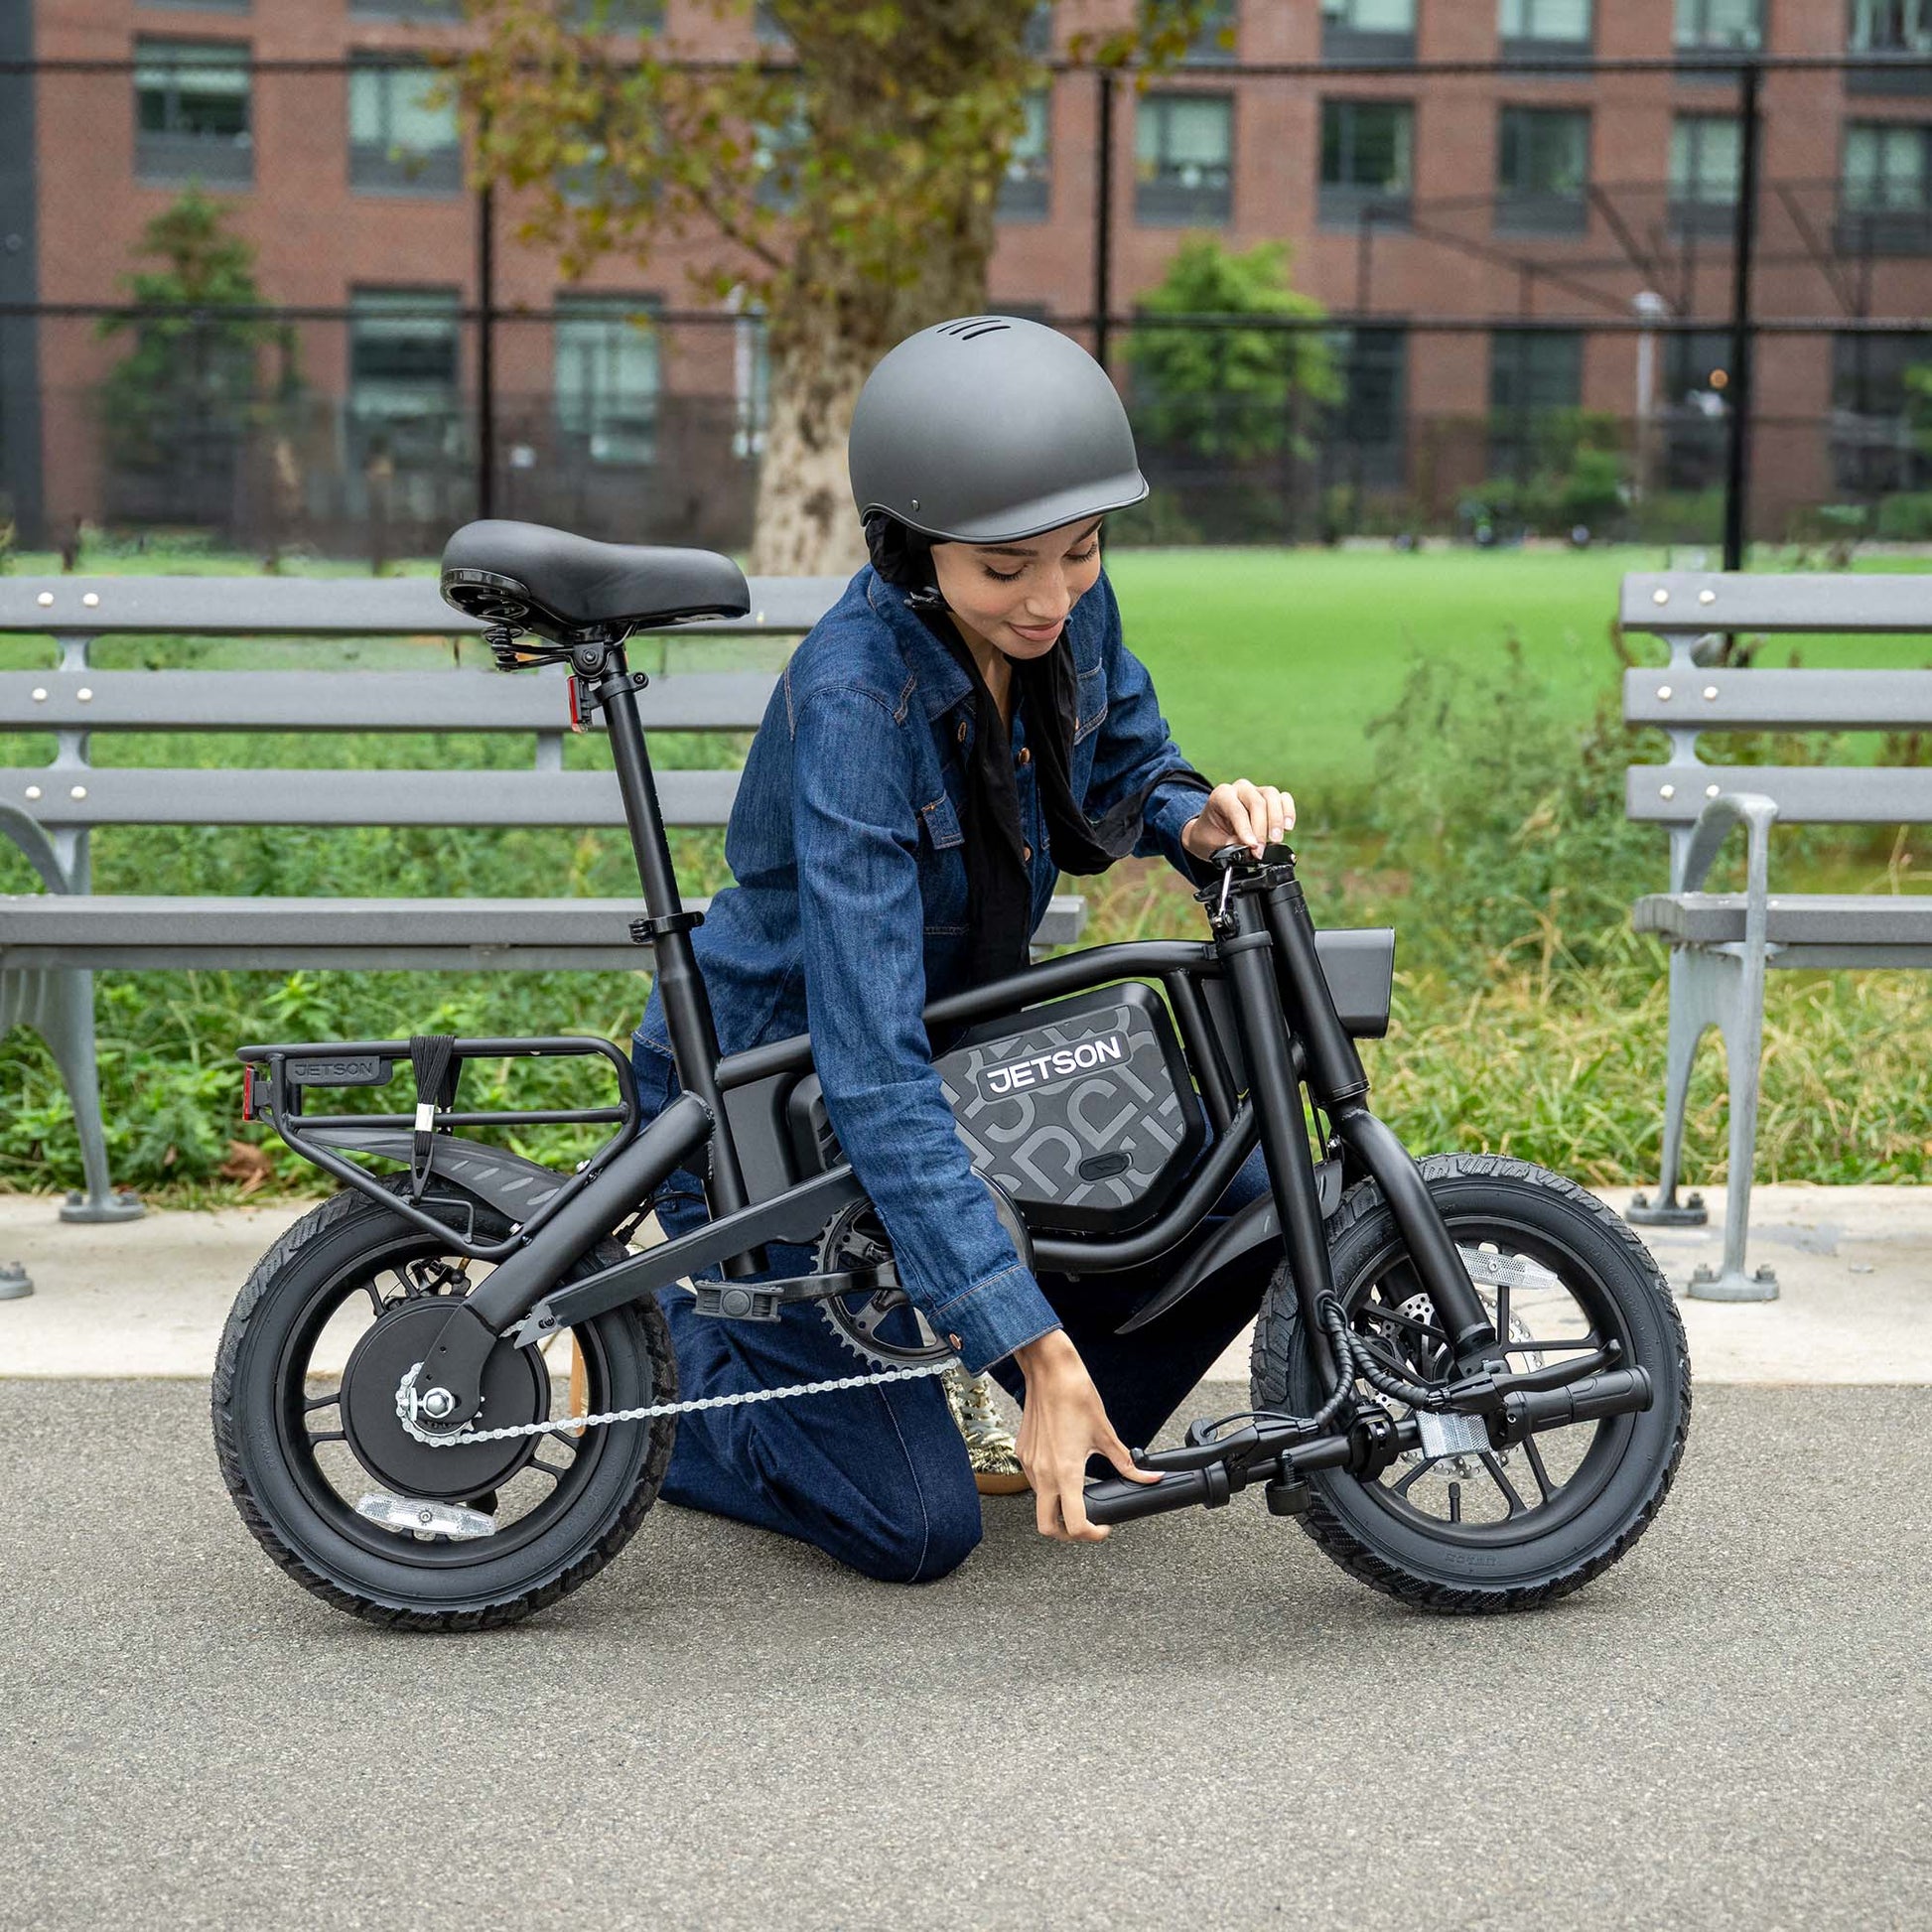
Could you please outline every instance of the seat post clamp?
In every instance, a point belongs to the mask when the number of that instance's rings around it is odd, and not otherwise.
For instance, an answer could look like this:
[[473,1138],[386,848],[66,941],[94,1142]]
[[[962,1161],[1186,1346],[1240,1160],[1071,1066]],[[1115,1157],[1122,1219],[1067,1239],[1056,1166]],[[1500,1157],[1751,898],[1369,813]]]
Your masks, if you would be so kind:
[[629,923],[628,931],[632,942],[639,945],[650,945],[666,933],[691,929],[703,923],[704,915],[703,910],[687,909],[672,913],[636,919]]

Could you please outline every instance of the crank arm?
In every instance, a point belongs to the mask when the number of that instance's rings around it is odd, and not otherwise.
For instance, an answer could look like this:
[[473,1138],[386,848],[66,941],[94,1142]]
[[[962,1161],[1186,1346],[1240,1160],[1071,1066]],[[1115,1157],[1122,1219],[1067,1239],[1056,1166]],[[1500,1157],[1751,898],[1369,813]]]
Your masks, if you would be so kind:
[[694,1282],[694,1311],[702,1316],[730,1319],[777,1320],[784,1305],[819,1301],[854,1294],[875,1294],[898,1289],[896,1266],[889,1262],[832,1273],[816,1274],[755,1282]]

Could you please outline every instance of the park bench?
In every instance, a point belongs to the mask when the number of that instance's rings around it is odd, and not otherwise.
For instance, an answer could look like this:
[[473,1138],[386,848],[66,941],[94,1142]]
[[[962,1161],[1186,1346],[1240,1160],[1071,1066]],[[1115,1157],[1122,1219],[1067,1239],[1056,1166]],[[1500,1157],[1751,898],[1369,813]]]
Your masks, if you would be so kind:
[[[1700,735],[1725,732],[1857,731],[1909,732],[1932,729],[1932,670],[1763,669],[1721,663],[1725,634],[1923,634],[1932,630],[1932,576],[1670,574],[1627,575],[1621,591],[1621,625],[1666,639],[1671,657],[1663,669],[1629,668],[1624,676],[1624,720],[1669,734],[1670,761],[1626,771],[1626,814],[1670,827],[1670,890],[1635,902],[1634,929],[1662,936],[1671,950],[1664,1133],[1658,1197],[1635,1196],[1626,1217],[1637,1224],[1698,1225],[1707,1218],[1699,1196],[1677,1197],[1687,1096],[1695,1052],[1706,1028],[1717,1026],[1725,1043],[1729,1095],[1727,1207],[1722,1267],[1698,1269],[1688,1293],[1713,1300],[1769,1300],[1778,1294],[1773,1270],[1744,1271],[1755,1139],[1766,969],[1932,967],[1932,895],[1772,893],[1768,840],[1773,823],[1896,824],[1932,822],[1932,770],[1921,766],[1711,765],[1696,755]],[[1729,831],[1741,823],[1747,839],[1745,891],[1730,895],[1701,890]]]
[[[58,750],[51,765],[0,768],[0,833],[26,854],[46,892],[0,897],[0,1035],[21,1024],[39,1031],[55,1057],[75,1111],[87,1186],[62,1208],[63,1218],[95,1222],[139,1215],[139,1199],[110,1187],[96,1082],[91,972],[95,969],[637,969],[649,961],[628,933],[640,903],[629,899],[182,897],[92,893],[87,842],[96,825],[621,827],[622,801],[610,771],[565,770],[566,681],[560,669],[510,677],[484,670],[106,670],[89,665],[89,648],[100,635],[310,637],[480,636],[484,626],[442,602],[435,577],[348,580],[184,577],[0,578],[0,633],[53,635],[61,655],[55,669],[0,672],[0,733],[55,734]],[[88,746],[96,733],[517,733],[534,737],[534,762],[525,769],[174,769],[91,764]],[[775,678],[767,671],[676,672],[653,679],[641,697],[647,731],[751,731],[759,724]],[[844,591],[843,578],[753,579],[748,617],[679,626],[677,631],[781,635],[805,632]],[[668,769],[657,775],[667,824],[717,827],[728,821],[739,771]],[[1058,895],[1034,938],[1036,948],[1073,943],[1084,925],[1084,899]]]

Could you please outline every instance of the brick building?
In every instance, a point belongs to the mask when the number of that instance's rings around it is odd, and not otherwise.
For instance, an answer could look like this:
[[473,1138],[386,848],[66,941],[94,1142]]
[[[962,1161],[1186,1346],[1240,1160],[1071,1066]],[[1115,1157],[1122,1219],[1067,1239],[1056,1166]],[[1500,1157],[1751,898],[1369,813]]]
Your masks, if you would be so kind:
[[[373,521],[446,528],[474,506],[480,230],[455,116],[397,57],[464,36],[456,0],[15,0],[1,11],[0,123],[0,484],[29,540],[86,517],[314,531],[326,544]],[[1373,488],[1434,492],[1493,467],[1511,421],[1584,407],[1655,434],[1658,483],[1708,483],[1723,440],[1730,245],[1741,149],[1734,75],[1704,64],[1746,50],[1819,57],[1932,55],[1930,0],[1226,0],[1185,64],[1147,87],[1114,89],[1110,309],[1126,315],[1188,231],[1294,243],[1296,279],[1331,311],[1347,396],[1324,423],[1323,465]],[[1792,505],[1919,483],[1903,371],[1932,347],[1913,334],[1858,335],[1859,317],[1924,318],[1932,301],[1932,72],[1902,59],[1896,68],[1772,69],[1762,79],[1759,313],[1818,325],[1759,343],[1759,527]],[[757,459],[764,377],[757,319],[693,297],[686,268],[718,260],[722,244],[669,242],[645,269],[607,259],[579,284],[514,235],[516,209],[495,208],[493,358],[499,511],[665,539],[738,540]],[[263,301],[291,313],[285,347],[301,383],[279,435],[245,451],[178,425],[168,463],[133,463],[102,414],[102,383],[129,341],[100,339],[92,311],[124,301],[133,244],[194,180],[230,206]],[[1090,318],[1096,291],[1099,81],[1064,69],[1034,99],[1002,202],[993,304],[1051,318]],[[649,33],[695,55],[783,54],[783,38],[761,5],[722,21],[690,0],[610,0],[612,52]],[[1134,0],[1058,0],[1033,30],[1042,52],[1122,16]],[[1709,329],[1644,339],[1625,326],[1640,295]],[[1428,70],[1501,56],[1551,61],[1546,72]],[[1650,71],[1564,69],[1568,57],[1676,63]],[[629,316],[681,317],[704,305],[716,315],[639,331]]]

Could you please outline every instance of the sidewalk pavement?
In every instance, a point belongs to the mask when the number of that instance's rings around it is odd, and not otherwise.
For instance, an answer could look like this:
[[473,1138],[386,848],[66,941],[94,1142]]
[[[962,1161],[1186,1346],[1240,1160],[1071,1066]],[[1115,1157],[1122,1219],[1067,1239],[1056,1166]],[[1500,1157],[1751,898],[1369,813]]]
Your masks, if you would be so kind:
[[[1755,1384],[1932,1384],[1932,1187],[1767,1185],[1753,1191],[1751,1266],[1769,1262],[1779,1277],[1780,1299],[1767,1304],[1718,1304],[1681,1299],[1696,1376],[1702,1382]],[[0,1302],[0,1376],[44,1378],[207,1377],[229,1307],[257,1258],[311,1203],[295,1202],[203,1211],[153,1212],[138,1222],[94,1226],[62,1224],[52,1197],[0,1195],[0,1264],[24,1263],[36,1291],[27,1299]],[[1712,1218],[1708,1228],[1640,1231],[1680,1295],[1698,1262],[1716,1263],[1722,1246],[1725,1189],[1704,1186]],[[1244,1335],[1210,1371],[1210,1379],[1246,1381],[1248,1343]],[[1613,1208],[1627,1204],[1629,1188],[1600,1191]]]

